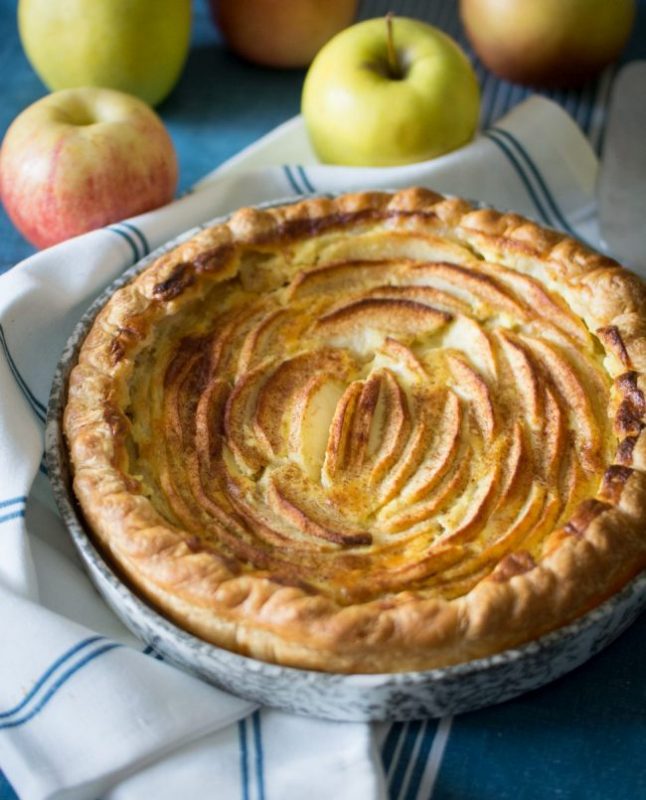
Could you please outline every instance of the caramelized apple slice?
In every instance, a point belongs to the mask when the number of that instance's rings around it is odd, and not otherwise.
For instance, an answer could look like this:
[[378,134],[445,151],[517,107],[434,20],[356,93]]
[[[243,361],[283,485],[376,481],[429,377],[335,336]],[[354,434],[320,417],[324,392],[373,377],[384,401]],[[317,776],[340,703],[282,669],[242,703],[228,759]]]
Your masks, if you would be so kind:
[[327,336],[350,335],[362,332],[366,327],[389,333],[409,335],[432,334],[451,321],[451,315],[421,303],[409,300],[367,298],[341,307],[327,314],[318,321],[317,328]]
[[471,410],[486,443],[491,442],[496,427],[493,404],[488,385],[478,373],[459,357],[448,355],[447,360],[455,381],[453,389],[469,401]]
[[479,372],[492,382],[498,378],[498,370],[496,358],[489,338],[479,325],[467,316],[459,315],[447,329],[442,338],[442,347],[447,350],[454,350],[461,351],[473,364]]
[[290,456],[312,480],[319,479],[325,456],[328,438],[336,408],[344,391],[344,385],[339,381],[324,374],[315,374],[300,388],[294,398],[290,419],[288,445]]

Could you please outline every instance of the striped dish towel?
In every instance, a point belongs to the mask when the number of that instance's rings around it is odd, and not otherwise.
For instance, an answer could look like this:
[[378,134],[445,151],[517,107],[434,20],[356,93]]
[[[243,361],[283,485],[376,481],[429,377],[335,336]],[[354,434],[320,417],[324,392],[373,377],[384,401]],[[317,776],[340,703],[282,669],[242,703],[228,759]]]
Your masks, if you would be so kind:
[[593,151],[569,116],[549,100],[534,98],[522,104],[465,148],[431,162],[390,169],[348,169],[315,164],[300,118],[292,120],[203,180],[190,194],[164,208],[83,236],[33,256],[0,278],[0,604],[0,764],[7,778],[0,795],[11,796],[10,784],[22,800],[49,798],[102,798],[132,800],[154,794],[157,800],[214,796],[246,800],[343,798],[428,798],[433,790],[452,721],[426,721],[400,726],[325,723],[254,708],[166,665],[153,651],[136,642],[103,604],[83,574],[52,501],[43,462],[43,426],[50,383],[59,355],[77,320],[96,294],[125,268],[163,242],[194,225],[239,206],[296,194],[418,184],[513,209],[593,243],[597,241],[593,195],[597,164]]

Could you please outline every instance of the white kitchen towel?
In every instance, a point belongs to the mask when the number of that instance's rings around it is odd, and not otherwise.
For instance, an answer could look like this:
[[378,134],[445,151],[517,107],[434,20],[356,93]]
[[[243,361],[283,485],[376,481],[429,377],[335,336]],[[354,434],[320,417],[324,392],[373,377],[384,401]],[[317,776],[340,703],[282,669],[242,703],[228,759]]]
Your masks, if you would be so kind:
[[564,111],[547,100],[532,97],[463,149],[432,161],[399,168],[380,169],[327,167],[315,163],[300,117],[290,121],[201,181],[190,194],[162,209],[74,239],[31,257],[0,278],[0,765],[22,799],[108,797],[112,800],[133,800],[154,792],[156,799],[213,795],[255,799],[381,798],[385,790],[373,731],[369,725],[324,723],[256,709],[162,663],[149,648],[135,641],[100,600],[82,571],[49,494],[43,459],[43,426],[52,375],[65,342],[78,319],[97,293],[124,269],[173,236],[239,206],[308,192],[419,185],[514,210],[597,244],[594,196],[597,161],[585,138]]

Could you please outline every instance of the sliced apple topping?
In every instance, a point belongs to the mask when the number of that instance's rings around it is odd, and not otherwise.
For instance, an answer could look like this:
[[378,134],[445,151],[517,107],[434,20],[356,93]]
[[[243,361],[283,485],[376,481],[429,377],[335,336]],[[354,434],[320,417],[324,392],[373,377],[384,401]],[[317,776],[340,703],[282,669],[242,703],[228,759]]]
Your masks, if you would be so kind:
[[415,282],[435,287],[454,294],[474,307],[483,304],[494,313],[504,313],[518,320],[524,320],[528,318],[528,312],[520,302],[512,297],[491,277],[480,272],[456,264],[436,262],[419,264],[414,267],[413,273]]
[[344,546],[358,546],[371,544],[372,540],[371,534],[348,524],[329,504],[325,503],[325,497],[318,486],[310,483],[296,467],[289,466],[271,474],[268,482],[267,495],[269,506],[292,525],[304,534]]
[[302,270],[297,274],[288,287],[288,296],[291,301],[316,295],[345,293],[352,292],[358,288],[368,288],[377,284],[381,284],[386,280],[400,282],[408,269],[407,261],[388,259],[371,261],[351,260],[328,264],[314,269]]
[[284,362],[276,367],[258,391],[256,404],[253,413],[253,430],[259,447],[268,459],[285,454],[287,437],[283,422],[300,388],[315,374],[325,374],[343,377],[348,371],[350,361],[346,353],[339,350],[328,348],[310,352],[302,353]]
[[341,307],[327,314],[318,321],[319,331],[331,336],[354,334],[367,328],[371,328],[388,333],[402,334],[411,336],[432,334],[451,321],[451,315],[415,301],[383,298],[366,298]]
[[294,398],[290,420],[288,447],[290,456],[312,480],[317,480],[320,476],[325,456],[329,433],[338,403],[344,391],[343,383],[324,374],[315,374],[300,388]]
[[492,397],[488,385],[478,373],[461,358],[449,354],[447,360],[454,378],[454,391],[466,399],[469,403],[469,407],[486,442],[490,442],[493,437],[496,424]]
[[484,377],[491,381],[495,381],[498,376],[497,361],[488,335],[475,321],[463,315],[459,315],[447,329],[442,338],[442,347],[446,350],[456,350],[461,351]]
[[[350,236],[335,226],[300,249],[284,244],[284,269],[272,248],[253,252],[242,277],[223,284],[219,317],[213,319],[212,298],[198,299],[183,323],[168,319],[180,347],[160,346],[148,354],[148,385],[134,382],[130,390],[142,409],[131,425],[136,445],[126,454],[138,471],[159,487],[158,511],[192,534],[191,547],[217,550],[272,579],[296,586],[304,577],[342,604],[409,590],[447,598],[459,596],[485,578],[512,580],[517,570],[533,569],[549,532],[566,524],[581,502],[598,492],[598,476],[615,442],[607,416],[611,388],[593,339],[576,315],[536,279],[497,264],[484,262],[459,244],[424,232],[427,223],[413,214],[403,222],[383,218]],[[626,371],[611,390],[617,434],[626,441],[616,458],[631,463],[630,449],[642,427],[643,393],[632,372]],[[110,424],[130,426],[130,420],[113,418]]]

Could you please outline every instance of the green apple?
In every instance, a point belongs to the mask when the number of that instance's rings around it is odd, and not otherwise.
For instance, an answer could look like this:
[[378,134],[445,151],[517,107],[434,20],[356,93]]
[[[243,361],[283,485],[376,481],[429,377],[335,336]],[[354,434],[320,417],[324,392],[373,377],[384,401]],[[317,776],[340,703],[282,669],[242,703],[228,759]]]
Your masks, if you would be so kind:
[[190,0],[19,0],[18,19],[21,40],[29,61],[45,84],[52,90],[82,86],[98,86],[116,89],[135,95],[154,106],[166,97],[178,80],[187,55],[190,37],[191,9]]
[[322,161],[341,165],[378,166],[398,165],[429,159],[460,147],[472,138],[478,121],[480,100],[477,78],[465,54],[451,38],[434,27],[413,19],[388,17],[364,21],[344,30],[327,43],[315,58],[307,74],[302,94],[302,110],[313,147]]
[[532,85],[549,86],[577,85],[590,78],[619,55],[629,36],[635,16],[635,0],[512,0],[460,0],[460,11],[465,30],[476,52],[488,68],[503,78]]

